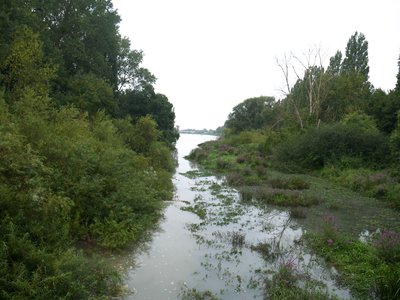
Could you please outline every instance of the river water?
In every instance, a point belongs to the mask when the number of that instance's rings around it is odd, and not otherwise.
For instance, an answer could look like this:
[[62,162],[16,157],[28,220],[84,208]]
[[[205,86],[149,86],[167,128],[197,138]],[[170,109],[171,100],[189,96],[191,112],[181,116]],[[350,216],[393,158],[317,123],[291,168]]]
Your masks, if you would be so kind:
[[[332,279],[332,270],[327,269],[305,249],[297,243],[303,233],[303,229],[290,219],[287,211],[273,209],[267,210],[244,204],[236,190],[225,185],[224,178],[199,175],[197,167],[183,158],[200,143],[216,138],[212,136],[202,135],[182,134],[177,144],[179,165],[174,176],[176,190],[174,200],[166,202],[162,220],[147,243],[131,257],[134,262],[127,273],[126,283],[133,292],[125,299],[155,300],[180,299],[185,292],[195,289],[200,292],[209,290],[220,299],[263,299],[264,278],[270,276],[280,264],[289,262],[302,272],[306,270],[310,277],[324,282],[331,293],[338,295],[340,299],[349,299],[349,293],[336,287]],[[280,255],[274,260],[264,260],[252,246],[266,242],[280,248]]]

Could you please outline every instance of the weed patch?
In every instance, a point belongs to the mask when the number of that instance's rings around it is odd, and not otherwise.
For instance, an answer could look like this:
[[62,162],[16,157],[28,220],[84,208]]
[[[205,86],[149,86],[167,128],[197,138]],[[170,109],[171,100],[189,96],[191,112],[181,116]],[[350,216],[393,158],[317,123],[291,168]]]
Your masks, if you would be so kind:
[[266,284],[265,295],[267,299],[279,300],[284,299],[299,300],[314,299],[318,300],[335,299],[335,297],[331,297],[326,290],[321,287],[321,284],[311,280],[308,275],[297,270],[296,263],[293,259],[289,259],[281,263],[276,273],[272,277],[272,279],[267,279]]
[[260,201],[269,204],[280,206],[290,207],[294,207],[299,206],[308,207],[312,205],[316,205],[320,203],[320,199],[315,196],[309,195],[303,193],[280,191],[282,190],[276,190],[263,188],[259,189],[257,197]]
[[340,232],[333,216],[325,216],[323,230],[318,233],[307,233],[306,240],[310,247],[332,264],[338,269],[343,282],[350,287],[351,291],[356,297],[363,298],[394,299],[399,296],[400,286],[400,281],[398,276],[400,273],[400,264],[387,263],[386,258],[387,253],[383,254],[380,250],[391,248],[390,254],[392,250],[393,240],[398,240],[392,234],[380,236],[375,246],[350,237]]
[[303,179],[299,177],[291,177],[287,179],[281,178],[274,178],[269,180],[269,182],[272,188],[282,189],[299,190],[303,190],[308,189],[310,188],[310,184]]

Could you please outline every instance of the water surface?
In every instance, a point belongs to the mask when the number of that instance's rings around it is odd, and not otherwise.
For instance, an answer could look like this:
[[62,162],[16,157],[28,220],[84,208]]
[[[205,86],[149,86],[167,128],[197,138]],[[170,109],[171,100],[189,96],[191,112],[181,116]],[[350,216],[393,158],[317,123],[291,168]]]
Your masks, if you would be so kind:
[[[126,282],[133,292],[127,299],[147,299],[152,300],[179,299],[184,290],[194,288],[199,291],[210,290],[221,299],[263,299],[264,278],[270,276],[279,265],[290,261],[300,270],[306,272],[314,279],[322,280],[331,292],[336,294],[342,299],[349,298],[349,293],[345,290],[338,289],[332,279],[332,272],[325,267],[296,242],[302,237],[303,229],[290,219],[287,211],[274,209],[264,210],[242,203],[236,190],[225,185],[224,178],[213,176],[187,176],[187,172],[199,169],[184,158],[197,144],[216,138],[212,136],[182,134],[177,145],[179,166],[174,177],[176,190],[174,199],[165,203],[164,216],[159,225],[159,229],[152,233],[152,237],[145,247],[132,256],[135,263],[128,272]],[[280,248],[280,255],[273,260],[265,261],[258,252],[252,250],[252,245],[267,242]],[[184,211],[193,208],[201,212],[200,216],[190,211]]]

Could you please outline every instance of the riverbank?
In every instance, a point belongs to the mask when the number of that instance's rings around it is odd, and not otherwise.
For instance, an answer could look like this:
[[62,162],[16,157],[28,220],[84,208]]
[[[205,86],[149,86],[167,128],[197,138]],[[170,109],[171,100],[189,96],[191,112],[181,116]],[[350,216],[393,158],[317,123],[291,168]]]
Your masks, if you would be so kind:
[[[324,176],[323,172],[308,174],[290,174],[277,171],[271,167],[271,161],[260,150],[262,144],[254,141],[230,142],[222,140],[204,143],[187,157],[199,163],[206,169],[226,176],[228,184],[238,189],[242,200],[262,209],[275,209],[285,212],[309,233],[300,238],[299,243],[303,243],[326,260],[330,266],[335,266],[339,272],[338,282],[350,288],[354,298],[391,299],[398,294],[400,273],[399,260],[400,236],[395,232],[399,232],[400,224],[399,212],[393,209],[385,202],[372,197],[368,197],[364,190],[358,191],[341,185],[330,176]],[[293,284],[290,289],[298,294],[297,285]],[[267,289],[266,293],[273,297],[274,289]],[[270,244],[263,247],[270,254]],[[294,275],[286,269],[282,272]],[[278,271],[274,276],[280,276]]]

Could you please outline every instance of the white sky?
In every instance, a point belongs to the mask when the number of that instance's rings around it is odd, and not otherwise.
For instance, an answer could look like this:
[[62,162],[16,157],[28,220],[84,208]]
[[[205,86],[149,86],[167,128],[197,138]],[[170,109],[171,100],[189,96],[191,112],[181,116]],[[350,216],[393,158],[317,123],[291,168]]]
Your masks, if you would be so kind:
[[293,52],[299,56],[318,45],[327,53],[325,64],[329,64],[329,57],[339,50],[344,51],[348,40],[355,31],[364,33],[369,44],[370,80],[375,87],[387,90],[394,88],[398,69],[397,64],[400,52],[400,0],[394,0],[262,0],[113,0],[114,6],[118,11],[122,19],[120,26],[121,34],[130,38],[133,48],[143,50],[145,55],[143,63],[157,78],[156,91],[165,94],[175,107],[176,123],[180,128],[213,129],[223,124],[234,106],[248,98],[263,95],[281,97],[279,89],[283,87],[283,77],[276,63],[276,57],[280,58],[286,53]]

